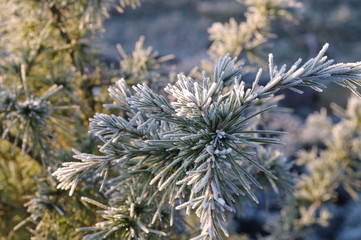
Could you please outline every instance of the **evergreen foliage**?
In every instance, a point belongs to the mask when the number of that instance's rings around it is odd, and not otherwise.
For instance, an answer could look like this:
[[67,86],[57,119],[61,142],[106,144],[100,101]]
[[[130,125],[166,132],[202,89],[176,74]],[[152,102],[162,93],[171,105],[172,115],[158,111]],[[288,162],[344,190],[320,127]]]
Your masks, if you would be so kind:
[[[268,58],[268,74],[264,74],[261,67],[253,77],[238,59],[244,50],[258,56],[255,50],[271,37],[270,22],[275,19],[294,20],[293,11],[302,7],[298,1],[271,0],[247,1],[246,21],[239,24],[232,18],[227,24],[216,23],[209,29],[211,44],[209,51],[210,58],[216,61],[210,74],[209,63],[203,72],[192,77],[179,73],[175,82],[169,81],[161,66],[173,55],[161,56],[150,47],[144,49],[144,36],[140,38],[131,54],[126,53],[121,45],[116,45],[121,57],[118,69],[102,63],[91,43],[95,36],[103,31],[103,20],[110,17],[109,11],[115,9],[121,12],[128,7],[134,8],[140,5],[140,0],[123,0],[118,3],[98,0],[88,1],[59,0],[35,1],[9,0],[0,3],[0,19],[0,114],[0,132],[4,146],[0,152],[0,218],[8,218],[7,209],[15,209],[21,217],[11,216],[11,222],[0,227],[1,239],[54,239],[180,239],[179,235],[190,236],[192,240],[214,240],[231,238],[233,234],[228,224],[230,217],[240,213],[245,203],[259,203],[261,191],[283,197],[277,200],[283,205],[276,222],[271,223],[270,239],[299,239],[311,233],[314,225],[327,226],[332,215],[330,208],[341,187],[354,199],[358,199],[361,186],[360,156],[361,112],[360,93],[357,88],[361,83],[361,62],[349,63],[336,63],[325,55],[329,44],[323,47],[316,56],[304,62],[300,59],[289,67],[285,64],[280,67],[275,64],[271,53]],[[305,170],[298,176],[293,171],[292,154],[282,150],[285,132],[271,126],[275,116],[280,116],[278,104],[280,91],[285,89],[301,95],[307,87],[321,93],[331,82],[348,89],[357,96],[350,98],[346,110],[334,104],[333,109],[339,120],[336,124],[327,115],[326,110],[307,116],[300,142],[314,146],[310,150],[298,150],[294,163]],[[196,216],[199,226],[185,234],[187,221]],[[15,234],[24,228],[28,229],[29,235]],[[108,97],[103,94],[108,85]]]
[[[114,185],[115,180],[107,178],[111,168],[116,168],[116,180],[120,176],[128,175],[127,180],[121,179],[121,185],[126,181],[132,181],[146,185],[156,185],[157,189],[147,189],[148,194],[155,196],[162,193],[165,200],[161,201],[152,219],[157,218],[166,203],[178,210],[185,208],[187,213],[194,211],[200,219],[202,232],[196,239],[221,239],[223,234],[228,237],[228,232],[224,224],[226,211],[235,212],[237,196],[247,194],[258,203],[253,191],[254,187],[262,188],[258,181],[245,167],[251,166],[265,173],[271,182],[278,178],[256,160],[253,149],[265,144],[275,144],[279,143],[275,136],[281,132],[249,128],[249,122],[259,114],[271,110],[273,106],[264,108],[264,102],[280,89],[289,88],[298,93],[303,93],[296,86],[303,85],[321,91],[325,81],[332,81],[356,91],[348,82],[359,82],[361,63],[337,64],[323,56],[327,48],[326,44],[318,55],[299,67],[301,60],[297,61],[288,71],[285,66],[279,68],[273,65],[271,54],[269,58],[270,81],[264,86],[258,85],[262,70],[259,71],[251,87],[247,88],[241,79],[244,74],[240,66],[235,66],[236,59],[231,60],[228,56],[221,58],[215,67],[213,79],[204,75],[202,80],[197,81],[183,75],[178,75],[178,80],[174,85],[170,84],[163,90],[170,95],[171,102],[161,95],[154,92],[145,84],[133,85],[134,96],[122,78],[115,86],[109,88],[110,95],[119,101],[119,108],[125,112],[125,117],[97,113],[90,121],[89,130],[104,143],[99,149],[102,155],[85,154],[76,152],[75,158],[82,162],[67,162],[53,173],[60,182],[57,188],[69,190],[71,196],[77,184],[84,175],[99,176],[102,180],[100,191],[111,187],[106,187],[108,180]],[[134,236],[139,236],[144,229],[140,226]],[[265,133],[271,137],[262,137]],[[325,180],[332,180],[326,175]],[[328,196],[320,193],[322,197]],[[302,183],[307,183],[306,178]]]
[[252,57],[258,57],[256,52],[259,47],[268,41],[269,38],[273,35],[270,31],[270,26],[271,22],[278,18],[285,20],[296,20],[292,13],[296,13],[297,9],[301,8],[301,3],[296,1],[278,0],[271,1],[257,0],[256,1],[248,0],[239,2],[244,2],[248,7],[245,16],[245,21],[238,24],[234,18],[230,18],[229,23],[224,24],[219,22],[214,23],[208,30],[210,40],[213,42],[209,49],[209,54],[213,59],[217,59],[219,56],[223,56],[228,53],[233,57],[239,57],[243,51],[248,54],[248,59],[252,59]]

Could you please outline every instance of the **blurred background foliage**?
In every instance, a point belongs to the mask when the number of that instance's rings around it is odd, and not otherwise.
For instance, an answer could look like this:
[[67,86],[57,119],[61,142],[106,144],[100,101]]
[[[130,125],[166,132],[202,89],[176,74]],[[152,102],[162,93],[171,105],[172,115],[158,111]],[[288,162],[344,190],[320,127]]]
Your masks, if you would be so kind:
[[[120,15],[116,13],[104,23],[106,31],[95,40],[94,44],[101,49],[101,53],[106,61],[113,62],[120,58],[116,50],[116,44],[121,43],[126,52],[130,52],[134,47],[134,42],[138,40],[141,35],[145,36],[144,46],[151,46],[159,52],[160,56],[174,54],[175,58],[170,62],[176,72],[183,72],[187,73],[204,59],[209,59],[208,50],[212,43],[209,35],[211,27],[215,22],[228,23],[232,17],[238,24],[246,19],[247,1],[241,0],[237,1],[231,0],[216,1],[210,0],[198,1],[184,0],[168,2],[160,0],[143,1],[139,8],[126,11]],[[361,31],[359,24],[361,3],[356,0],[345,0],[341,1],[333,0],[306,0],[301,2],[303,7],[291,8],[287,11],[272,13],[273,17],[267,20],[271,22],[267,29],[268,35],[267,41],[255,48],[250,49],[241,53],[245,60],[251,61],[255,67],[266,62],[268,53],[277,51],[274,62],[280,64],[286,63],[291,64],[299,58],[305,59],[316,54],[322,45],[327,41],[330,45],[328,56],[338,62],[345,62],[358,61],[361,53],[359,35]],[[325,93],[320,95],[310,91],[306,93],[307,99],[303,96],[292,96],[296,100],[283,102],[287,106],[291,107],[304,116],[313,111],[323,106],[328,108],[330,102],[335,101],[345,107],[349,94],[331,85]],[[250,3],[264,2],[266,1],[248,1]],[[290,5],[294,1],[282,1]],[[302,100],[306,104],[300,104]]]
[[[80,200],[80,195],[91,198],[106,199],[96,191],[100,183],[94,178],[94,188],[85,188],[71,197],[64,191],[57,190],[55,180],[47,175],[58,167],[61,162],[72,161],[72,146],[82,152],[96,152],[96,139],[86,136],[88,120],[96,112],[104,112],[102,104],[110,101],[106,92],[108,86],[121,76],[126,77],[130,84],[146,82],[161,90],[165,82],[174,80],[174,73],[198,74],[194,66],[200,66],[204,69],[227,51],[251,65],[250,72],[265,64],[268,52],[275,52],[276,64],[293,63],[298,57],[305,58],[315,55],[325,42],[331,43],[328,56],[338,62],[345,61],[350,62],[360,60],[361,53],[360,36],[361,2],[357,0],[302,0],[302,6],[285,1],[269,1],[284,4],[280,11],[263,3],[268,1],[203,0],[199,1],[185,0],[168,1],[160,0],[134,1],[96,1],[48,0],[44,1],[26,0],[13,0],[0,2],[0,64],[1,96],[0,101],[3,105],[11,94],[19,101],[26,103],[32,95],[38,98],[54,85],[64,87],[60,91],[51,95],[46,103],[50,106],[79,106],[77,107],[51,109],[53,128],[40,129],[38,133],[44,143],[43,147],[21,135],[17,143],[13,141],[22,125],[11,125],[13,114],[9,117],[8,113],[16,108],[12,105],[0,111],[1,135],[8,129],[7,140],[0,141],[0,239],[58,239],[80,239],[82,234],[74,230],[78,227],[94,225],[97,220],[94,209]],[[285,141],[289,143],[289,148],[279,149],[290,159],[296,158],[298,166],[292,168],[302,173],[313,173],[299,176],[305,180],[296,186],[296,199],[290,199],[288,209],[282,210],[283,218],[276,221],[278,228],[294,226],[299,227],[293,237],[307,238],[303,233],[316,239],[361,239],[360,224],[357,220],[361,209],[360,204],[349,200],[358,198],[360,160],[360,107],[354,97],[347,103],[349,93],[338,87],[331,86],[322,95],[307,90],[301,97],[294,94],[286,97],[287,101],[281,101],[282,106],[293,108],[298,115],[282,114],[269,116],[267,124],[276,130],[285,130],[291,134]],[[276,228],[263,219],[273,219],[276,214],[265,209],[266,205],[276,212],[280,211],[280,205],[273,205],[265,200],[256,210],[244,210],[242,216],[235,216],[230,225],[234,232],[238,232],[234,239],[256,239]],[[324,184],[326,192],[313,194],[316,199],[307,199],[313,184]],[[279,168],[287,160],[275,157],[268,165]],[[195,218],[188,218],[183,224],[189,233],[196,222]],[[242,37],[219,43],[228,33],[230,37],[239,33]],[[332,107],[337,114],[327,117],[326,112],[331,112],[331,102],[335,102],[342,107]],[[248,22],[255,28],[237,27],[241,22]],[[29,151],[22,153],[21,148],[24,141],[29,145]],[[278,239],[282,239],[285,229],[278,229]],[[320,174],[326,169],[335,176],[327,176]],[[323,105],[326,109],[308,116]],[[322,133],[317,139],[311,134],[315,132]],[[28,86],[29,94],[23,89]],[[352,132],[342,132],[347,128]],[[327,234],[337,232],[334,236]],[[306,227],[309,231],[302,232]]]

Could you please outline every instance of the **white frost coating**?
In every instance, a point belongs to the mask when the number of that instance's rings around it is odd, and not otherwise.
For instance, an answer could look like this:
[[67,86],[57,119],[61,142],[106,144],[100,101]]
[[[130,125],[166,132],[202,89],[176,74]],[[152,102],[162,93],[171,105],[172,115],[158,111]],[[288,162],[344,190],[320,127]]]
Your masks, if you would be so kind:
[[206,150],[209,154],[213,155],[214,153],[214,147],[212,145],[208,145],[206,148]]
[[208,168],[207,172],[203,178],[201,180],[198,185],[194,190],[195,193],[199,192],[206,184],[210,178],[212,170],[211,172],[211,169],[213,168]]

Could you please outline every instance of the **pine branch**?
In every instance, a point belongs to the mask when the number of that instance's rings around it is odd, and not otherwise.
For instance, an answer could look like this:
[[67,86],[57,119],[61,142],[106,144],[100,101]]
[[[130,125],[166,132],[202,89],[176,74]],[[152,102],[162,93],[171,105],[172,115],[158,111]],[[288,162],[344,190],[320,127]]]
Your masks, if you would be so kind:
[[[6,140],[13,144],[15,143],[17,148],[21,149],[23,145],[22,139],[16,140],[16,136],[14,136],[11,134],[7,134],[7,138]],[[28,150],[30,151],[27,151],[27,155],[31,157],[33,159],[40,164],[42,164],[42,160],[41,155],[35,154],[32,150]],[[4,132],[3,129],[3,128],[0,124],[0,136],[2,136]]]
[[[319,54],[300,67],[301,60],[297,61],[287,72],[285,64],[279,69],[273,63],[272,54],[269,59],[269,82],[263,86],[258,84],[262,71],[259,71],[251,87],[247,88],[242,80],[242,66],[235,66],[236,59],[231,60],[229,56],[220,59],[214,70],[214,76],[212,80],[204,74],[202,80],[197,81],[179,74],[177,83],[164,88],[172,100],[168,101],[165,97],[152,91],[146,84],[134,86],[134,96],[122,80],[109,89],[110,95],[119,102],[111,106],[126,110],[125,118],[113,115],[97,114],[91,121],[89,132],[94,134],[105,143],[100,148],[101,155],[78,153],[74,156],[82,161],[65,163],[53,174],[60,181],[58,188],[71,189],[70,194],[74,191],[75,187],[84,174],[94,173],[103,178],[102,186],[106,185],[105,168],[116,169],[119,175],[126,174],[143,179],[149,179],[149,184],[156,187],[156,193],[161,191],[171,204],[180,202],[176,209],[187,208],[187,213],[194,211],[200,219],[202,232],[196,239],[222,239],[222,234],[229,235],[224,225],[226,211],[235,213],[237,204],[237,196],[246,194],[257,203],[258,201],[253,191],[257,188],[263,188],[256,178],[260,174],[253,175],[255,171],[264,173],[271,184],[279,179],[270,171],[271,165],[266,162],[259,162],[253,149],[266,145],[280,143],[276,136],[282,132],[264,130],[250,129],[252,119],[274,108],[264,103],[280,90],[286,88],[303,93],[295,87],[306,86],[319,90],[325,87],[325,82],[334,82],[345,85],[350,82],[357,82],[361,80],[361,63],[334,64],[323,56],[327,48],[327,43]],[[282,179],[285,187],[289,186],[288,179]],[[253,170],[249,170],[250,165]]]
[[[55,2],[49,6],[51,8],[49,8],[51,12],[55,18],[57,27],[58,27],[61,37],[65,40],[66,44],[72,45],[72,39],[68,34],[66,30],[66,27],[63,22],[62,17],[63,19],[63,14],[62,14],[60,9],[57,7]],[[74,50],[73,49],[69,49],[69,53],[70,55],[74,66],[78,66],[75,54],[76,54]],[[81,61],[79,67],[81,75],[84,75],[85,73],[84,67]]]

